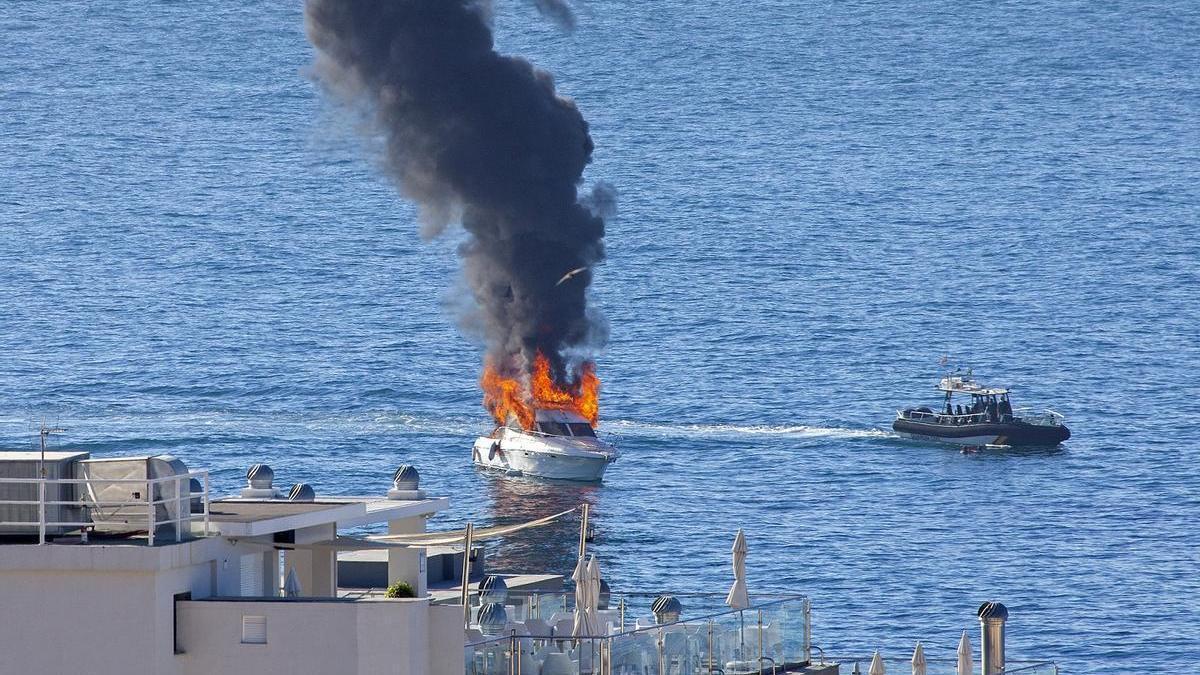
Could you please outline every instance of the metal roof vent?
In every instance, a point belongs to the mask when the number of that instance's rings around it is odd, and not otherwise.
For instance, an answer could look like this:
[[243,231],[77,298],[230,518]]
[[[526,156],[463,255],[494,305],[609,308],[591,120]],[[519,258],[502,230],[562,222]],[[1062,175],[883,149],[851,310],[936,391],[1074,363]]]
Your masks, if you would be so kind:
[[316,496],[315,491],[308,483],[295,483],[289,492],[288,496],[288,500],[294,502],[313,502]]
[[654,600],[651,610],[655,617],[656,624],[667,624],[679,621],[683,608],[681,604],[674,596],[668,595],[660,595]]
[[497,575],[486,575],[479,584],[480,600],[481,603],[497,603],[502,604],[507,600],[508,592],[508,588],[504,578]]
[[608,581],[602,578],[600,584],[598,598],[597,609],[601,610],[605,610],[609,609],[611,595],[611,591]]
[[279,496],[279,492],[272,487],[274,472],[268,465],[259,463],[251,466],[247,472],[248,486],[241,491],[241,498],[260,498],[271,499]]
[[189,509],[190,513],[194,514],[199,513],[203,513],[204,509],[203,497],[204,499],[204,484],[197,478],[191,478],[189,481],[190,502]]
[[420,474],[414,466],[405,464],[400,466],[393,475],[393,487],[387,493],[388,499],[399,500],[418,500],[424,498],[424,492],[419,488],[420,480]]
[[478,616],[479,631],[485,635],[497,635],[503,632],[508,622],[507,612],[503,604],[496,602],[492,602],[481,605]]
[[980,605],[977,613],[981,624],[982,644],[981,668],[983,675],[996,675],[1005,672],[1005,624],[1009,616],[1008,610],[1004,604],[997,602],[985,602]]

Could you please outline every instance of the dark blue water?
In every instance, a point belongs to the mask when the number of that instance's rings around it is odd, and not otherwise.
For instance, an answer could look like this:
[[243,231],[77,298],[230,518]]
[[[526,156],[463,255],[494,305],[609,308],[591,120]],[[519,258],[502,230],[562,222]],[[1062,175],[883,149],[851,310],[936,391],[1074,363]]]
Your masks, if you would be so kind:
[[[999,598],[1011,607],[1009,656],[1053,658],[1074,674],[1113,669],[1186,672],[1200,656],[1200,490],[1196,485],[1200,350],[1200,7],[1192,2],[860,2],[855,4],[587,1],[576,34],[562,35],[518,1],[497,4],[498,44],[551,69],[591,122],[597,149],[587,180],[610,180],[622,194],[593,296],[611,321],[612,341],[601,360],[603,427],[626,452],[601,487],[554,485],[480,475],[468,465],[471,436],[488,426],[475,383],[481,350],[455,330],[455,238],[421,243],[412,208],[398,200],[352,116],[323,100],[305,73],[311,61],[299,3],[3,3],[0,17],[0,441],[20,448],[42,415],[71,428],[65,444],[96,452],[173,452],[214,471],[221,489],[236,489],[248,463],[270,461],[282,482],[311,481],[320,493],[382,492],[396,463],[417,463],[429,489],[455,498],[445,525],[512,520],[591,502],[601,534],[595,548],[616,589],[725,591],[734,529],[748,530],[750,589],[793,589],[815,598],[816,642],[840,653],[877,647],[900,659],[922,638],[931,657],[948,657],[979,601]],[[1076,436],[1056,451],[963,454],[894,439],[885,431],[896,406],[931,401],[939,357],[949,352],[988,380],[1017,385],[1016,400],[1065,412]],[[567,570],[575,538],[570,524],[504,544],[492,553],[498,568]]]

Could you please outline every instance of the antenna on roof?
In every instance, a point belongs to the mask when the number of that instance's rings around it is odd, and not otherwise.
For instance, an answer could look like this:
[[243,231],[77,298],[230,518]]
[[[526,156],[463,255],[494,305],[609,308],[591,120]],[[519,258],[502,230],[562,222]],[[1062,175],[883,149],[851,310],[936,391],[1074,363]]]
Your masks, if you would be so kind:
[[47,440],[51,435],[59,435],[65,433],[68,429],[56,426],[52,427],[47,426],[44,417],[39,429],[39,445],[40,449],[39,468],[39,476],[44,479],[46,476],[44,465]]

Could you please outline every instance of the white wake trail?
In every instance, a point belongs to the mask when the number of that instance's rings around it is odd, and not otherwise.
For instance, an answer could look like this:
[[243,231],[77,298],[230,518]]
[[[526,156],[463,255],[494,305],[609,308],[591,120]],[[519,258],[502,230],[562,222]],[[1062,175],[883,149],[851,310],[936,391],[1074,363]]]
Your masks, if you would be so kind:
[[620,435],[651,435],[665,437],[733,437],[751,435],[761,435],[807,437],[868,438],[880,438],[889,437],[891,433],[878,429],[857,429],[841,427],[830,427],[806,425],[747,425],[725,424],[672,424],[652,423],[624,420],[602,421],[601,430]]

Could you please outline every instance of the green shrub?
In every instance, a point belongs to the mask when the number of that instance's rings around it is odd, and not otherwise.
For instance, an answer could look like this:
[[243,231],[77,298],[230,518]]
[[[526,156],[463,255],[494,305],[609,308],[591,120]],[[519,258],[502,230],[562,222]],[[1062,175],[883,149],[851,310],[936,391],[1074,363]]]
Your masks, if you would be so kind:
[[385,594],[385,598],[416,598],[416,593],[412,586],[406,582],[396,582],[387,588]]

